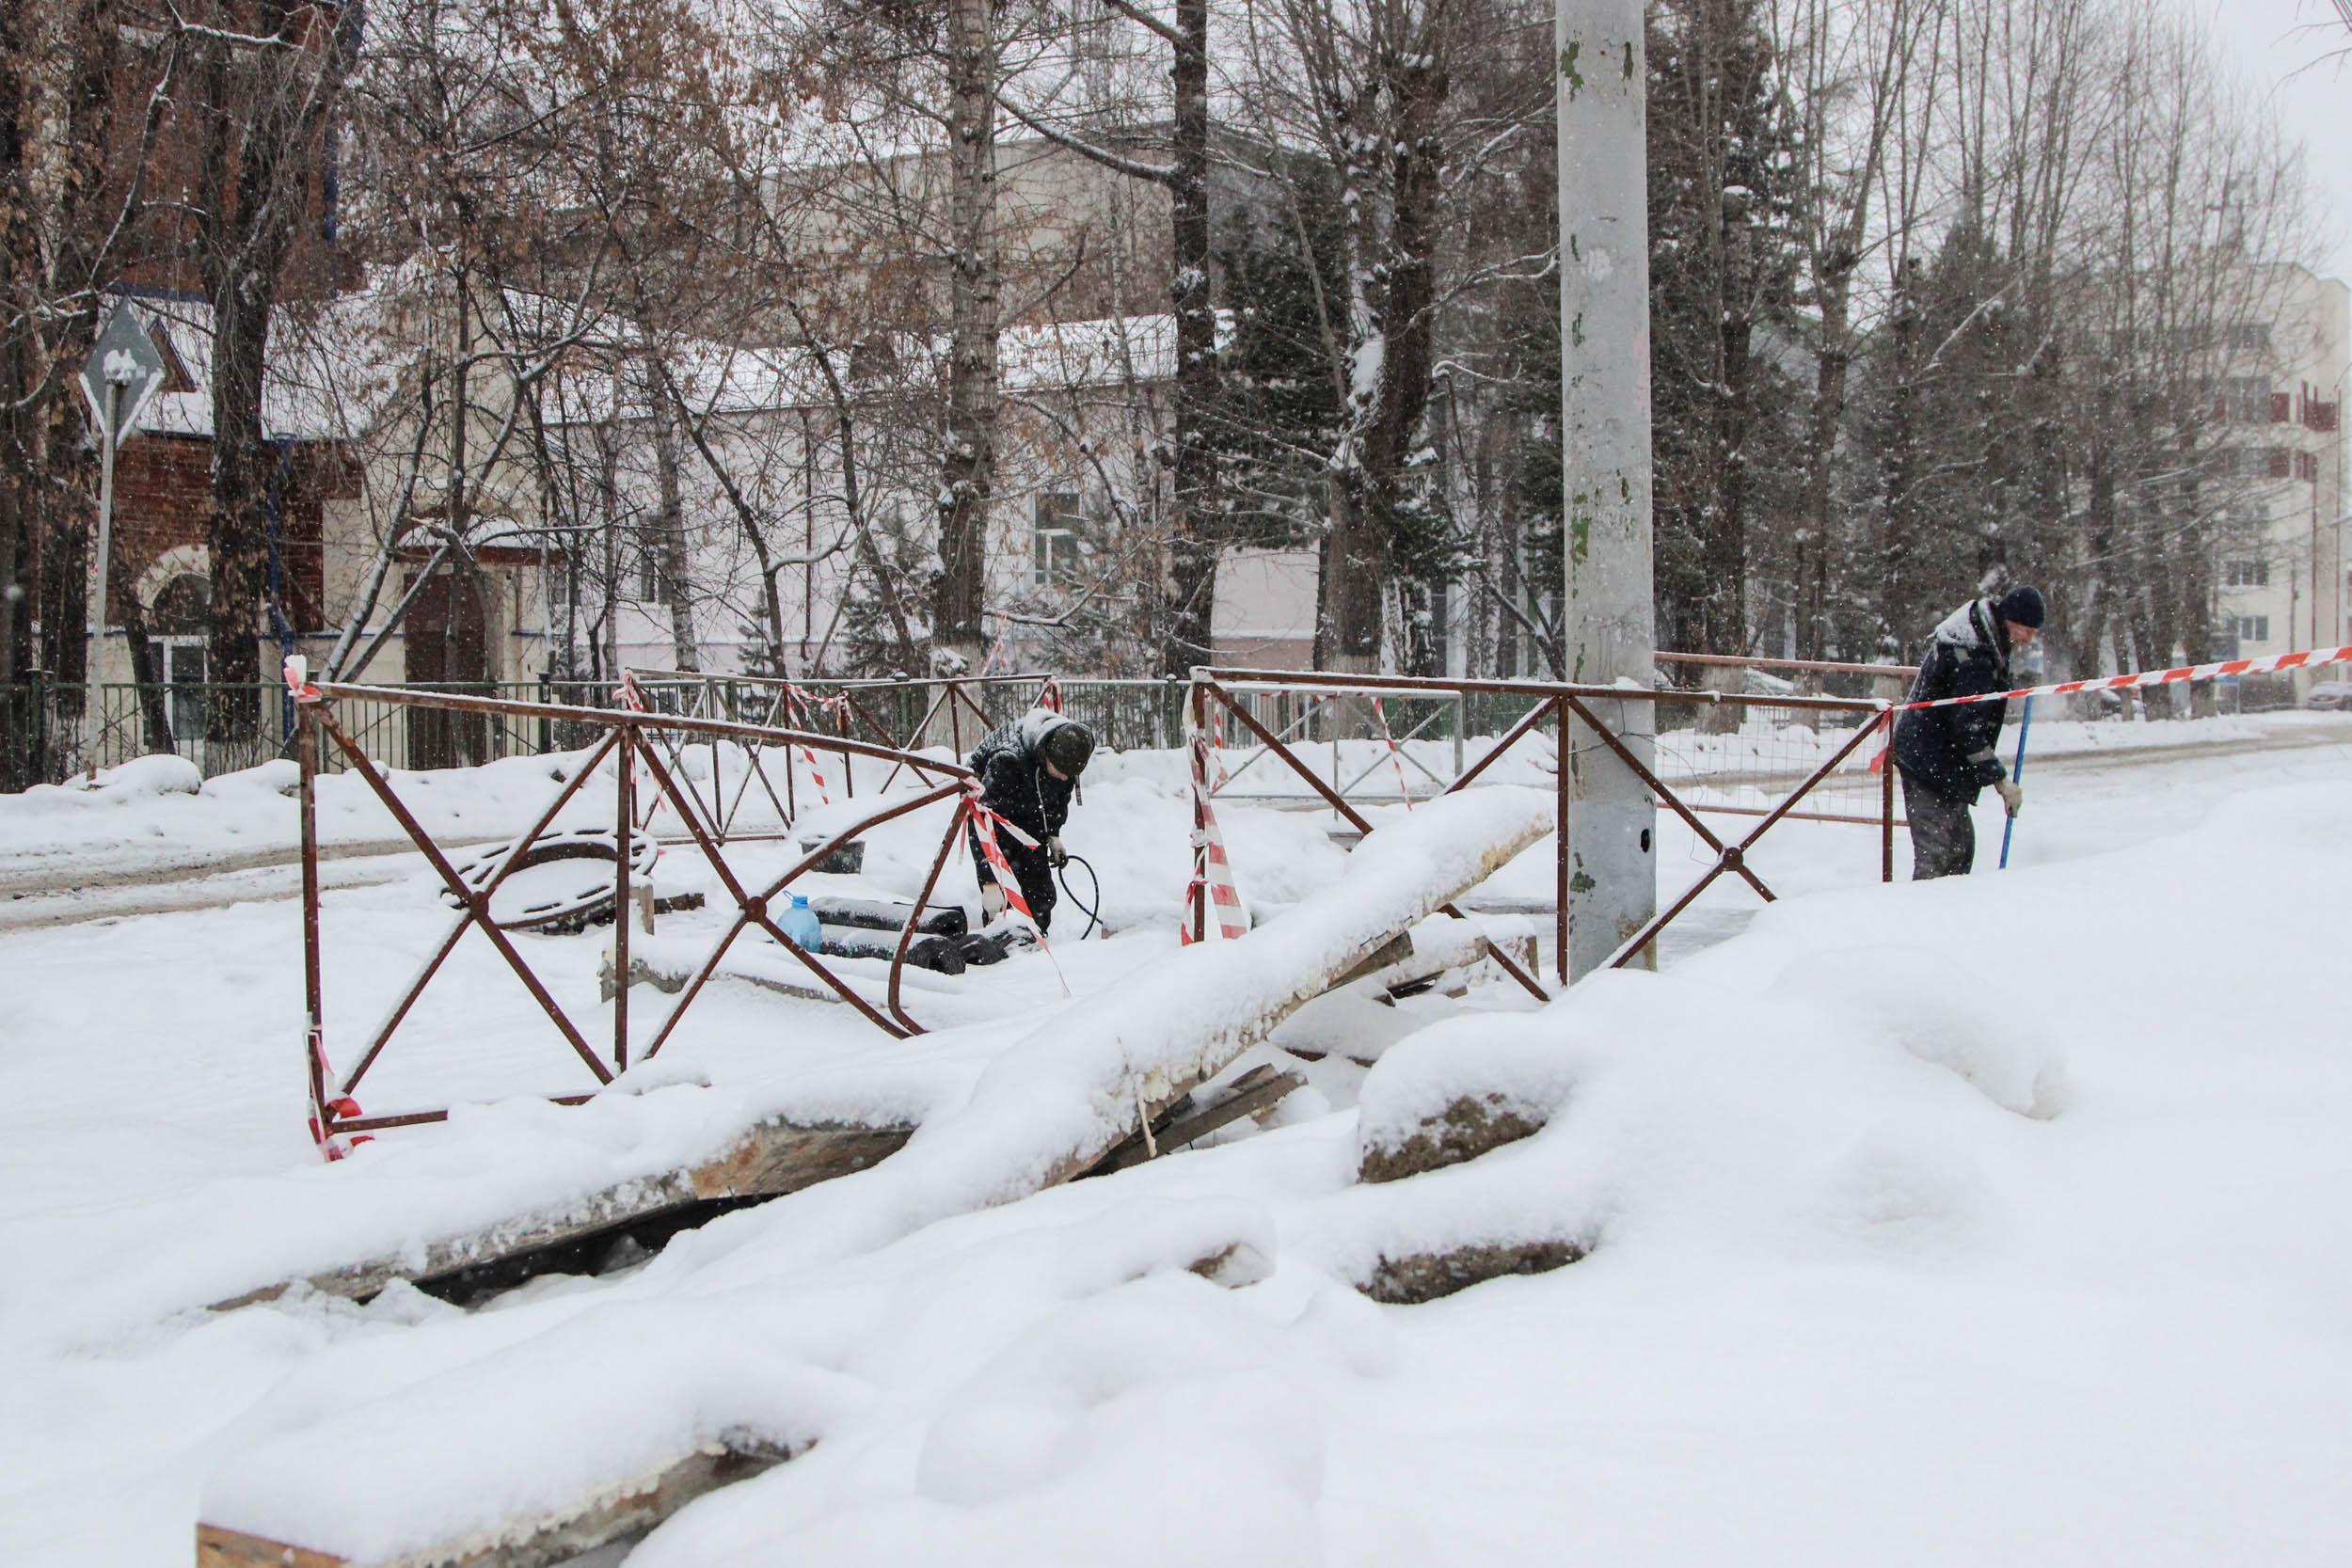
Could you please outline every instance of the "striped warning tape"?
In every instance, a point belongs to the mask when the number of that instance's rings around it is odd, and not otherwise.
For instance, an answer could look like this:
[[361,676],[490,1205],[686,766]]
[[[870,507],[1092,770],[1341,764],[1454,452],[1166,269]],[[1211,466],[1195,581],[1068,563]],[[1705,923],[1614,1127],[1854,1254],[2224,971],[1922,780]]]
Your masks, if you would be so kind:
[[2131,673],[2106,677],[2061,682],[1997,692],[1892,705],[1896,712],[2048,695],[2068,695],[2079,692],[2140,688],[2329,665],[2352,660],[2352,644],[2329,649],[2305,650],[2256,658],[2229,660],[2161,670]]
[[1033,850],[1041,847],[1035,838],[982,803],[982,784],[978,779],[967,779],[965,807],[984,858],[1005,897],[1008,911],[1021,915],[1052,965],[1066,997],[1073,993],[1045,937],[1043,928],[1025,896],[1018,878],[995,837],[998,826],[1021,844]]
[[[837,692],[827,698],[818,698],[797,685],[787,685],[787,693],[790,722],[804,727],[814,726],[813,713],[821,710],[839,715],[848,701],[846,693]],[[829,786],[813,749],[804,744],[800,750],[820,795],[820,803],[830,805]]]
[[1039,847],[1034,838],[981,803],[981,785],[977,779],[966,781],[967,806],[981,852],[1006,899],[1008,910],[1021,916],[1043,940],[1038,922],[1022,891],[1019,879],[997,840],[996,829],[999,825],[1018,842],[1031,848]]
[[[1218,936],[1231,941],[1248,934],[1248,918],[1210,799],[1208,771],[1211,744],[1209,736],[1196,730],[1190,741],[1190,781],[1201,825],[1194,835],[1195,871],[1184,896],[1188,907],[1195,894],[1205,886],[1210,902],[1216,909]],[[1192,940],[1188,924],[1180,926],[1180,941],[1187,943]]]

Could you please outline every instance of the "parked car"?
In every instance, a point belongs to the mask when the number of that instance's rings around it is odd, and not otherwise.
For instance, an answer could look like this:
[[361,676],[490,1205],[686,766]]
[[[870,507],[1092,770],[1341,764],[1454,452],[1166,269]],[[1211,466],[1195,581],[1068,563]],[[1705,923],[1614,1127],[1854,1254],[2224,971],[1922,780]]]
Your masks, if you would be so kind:
[[2320,682],[2313,686],[2306,696],[2303,706],[2309,709],[2342,711],[2352,711],[2352,682]]

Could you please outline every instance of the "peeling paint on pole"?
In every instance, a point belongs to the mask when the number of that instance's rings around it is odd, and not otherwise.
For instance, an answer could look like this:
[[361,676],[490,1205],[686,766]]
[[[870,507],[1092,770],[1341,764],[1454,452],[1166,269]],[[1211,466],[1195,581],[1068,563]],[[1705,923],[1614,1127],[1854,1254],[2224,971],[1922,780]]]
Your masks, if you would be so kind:
[[[1562,278],[1565,606],[1565,639],[1573,681],[1650,688],[1654,666],[1649,340],[1643,0],[1557,0],[1558,122]],[[1571,877],[1567,974],[1574,979],[1600,965],[1656,911],[1656,806],[1638,778],[1581,724],[1571,724],[1566,751],[1572,794],[1567,849]],[[1595,711],[1647,767],[1654,757],[1654,704],[1595,704]]]

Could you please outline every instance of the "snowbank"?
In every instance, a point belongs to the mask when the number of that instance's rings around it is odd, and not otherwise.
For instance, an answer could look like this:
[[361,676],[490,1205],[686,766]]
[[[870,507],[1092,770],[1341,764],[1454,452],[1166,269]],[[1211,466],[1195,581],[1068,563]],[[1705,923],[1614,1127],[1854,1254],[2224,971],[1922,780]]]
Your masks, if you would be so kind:
[[[1605,1562],[2333,1564],[2351,1557],[2352,1352],[2340,1326],[2352,1297],[2352,1057],[2343,1051],[2342,901],[2352,874],[2352,790],[2340,780],[2241,796],[2201,823],[2135,773],[2136,810],[2174,813],[2185,831],[2126,849],[1954,881],[1789,896],[1663,975],[1605,975],[1539,1013],[1448,1023],[1394,1045],[1364,1081],[1363,1103],[1216,1148],[942,1219],[937,1200],[980,1189],[997,1111],[1021,1135],[1092,1126],[1097,1061],[1150,1064],[1165,1013],[1070,1010],[1068,1030],[994,1026],[892,1046],[843,1036],[830,1062],[956,1086],[938,1116],[987,1102],[991,1123],[932,1135],[942,1160],[920,1182],[877,1170],[712,1223],[625,1277],[540,1283],[469,1315],[396,1291],[368,1309],[299,1299],[203,1320],[158,1321],[168,1278],[203,1272],[221,1249],[310,1246],[363,1203],[384,1225],[463,1189],[535,1180],[559,1133],[621,1155],[723,1091],[661,1087],[596,1116],[509,1105],[481,1114],[501,1138],[436,1137],[298,1178],[269,1165],[186,1195],[104,1182],[212,1157],[195,1133],[124,1093],[32,1155],[82,1184],[4,1231],[0,1535],[29,1560],[128,1563],[183,1556],[198,1504],[289,1533],[342,1513],[352,1544],[420,1540],[405,1499],[432,1495],[466,1521],[550,1503],[731,1422],[816,1445],[783,1467],[696,1503],[633,1552],[632,1568],[839,1562],[1503,1562],[1579,1552]],[[1574,1265],[1406,1309],[1372,1307],[1349,1284],[1384,1256],[1537,1233],[1591,1247]],[[1464,1164],[1370,1188],[1354,1180],[1359,1148],[1470,1091],[1541,1112],[1542,1130]],[[178,1006],[231,1010],[263,980],[191,941]],[[60,1094],[20,1069],[69,1013],[0,1036],[11,1099]],[[808,1071],[770,1010],[721,1007],[723,1032]],[[1034,1052],[1055,1085],[1041,1106],[982,1085],[1009,1052]],[[228,1080],[204,1110],[231,1118],[292,1072],[274,1043],[267,1077]],[[54,969],[107,961],[91,933],[10,948]],[[2039,797],[2020,839],[2080,846]],[[1186,1271],[1227,1247],[1251,1262],[1221,1286]],[[276,927],[226,911],[210,929],[262,941]],[[1127,951],[1112,942],[1067,955],[1107,964]],[[1196,1005],[1173,981],[1152,1007]],[[543,1404],[571,1426],[519,1425]]]

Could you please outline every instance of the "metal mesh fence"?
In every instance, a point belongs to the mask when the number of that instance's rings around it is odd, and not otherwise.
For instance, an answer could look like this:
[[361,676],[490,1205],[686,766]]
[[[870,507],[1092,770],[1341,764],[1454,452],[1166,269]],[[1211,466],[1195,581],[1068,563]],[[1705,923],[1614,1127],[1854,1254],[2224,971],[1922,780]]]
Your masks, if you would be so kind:
[[[1676,785],[1693,807],[1738,815],[1765,813],[1852,738],[1857,723],[1878,723],[1876,714],[1804,709],[1751,701],[1737,705],[1660,702],[1657,705],[1656,771],[1662,780]],[[1882,809],[1879,743],[1867,740],[1807,793],[1800,816],[1878,823]]]

